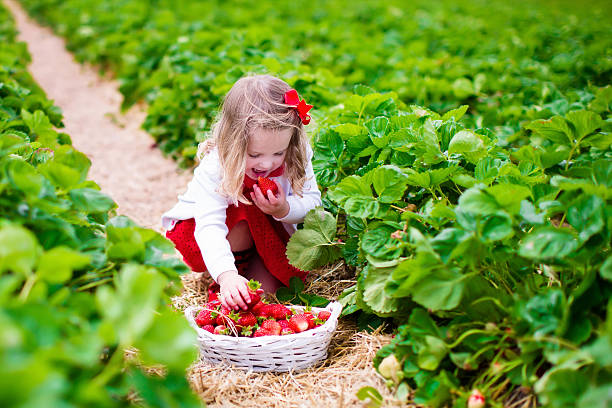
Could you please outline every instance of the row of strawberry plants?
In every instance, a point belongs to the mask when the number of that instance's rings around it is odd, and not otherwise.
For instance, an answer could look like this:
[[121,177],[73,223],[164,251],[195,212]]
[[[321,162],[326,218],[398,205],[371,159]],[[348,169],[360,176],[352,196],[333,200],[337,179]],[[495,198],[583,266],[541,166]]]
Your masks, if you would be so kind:
[[353,85],[363,83],[381,91],[395,91],[401,100],[443,111],[461,104],[468,104],[470,121],[481,126],[500,127],[500,135],[507,136],[518,130],[520,121],[566,113],[573,103],[583,101],[589,84],[605,86],[612,68],[608,53],[612,37],[606,19],[609,14],[609,3],[594,1],[587,11],[559,1],[544,5],[532,0],[519,9],[502,1],[436,2],[419,1],[408,4],[399,0],[388,2],[365,1],[358,4],[344,0],[311,2],[307,8],[291,2],[260,1],[255,8],[240,1],[183,2],[132,0],[101,1],[81,0],[22,0],[30,13],[53,27],[66,38],[70,48],[80,60],[97,64],[114,72],[120,80],[126,107],[143,98],[150,105],[144,127],[156,138],[161,149],[185,161],[190,161],[195,152],[195,140],[205,138],[221,98],[237,78],[248,72],[267,72],[283,77],[318,108],[318,119],[325,122],[327,109],[345,100]]
[[[115,203],[87,178],[91,160],[72,147],[69,135],[54,130],[62,127],[62,115],[26,71],[29,57],[25,44],[16,41],[14,24],[8,12],[0,7],[0,346],[0,398],[4,406],[18,407],[33,406],[74,407],[80,406],[117,407],[139,401],[147,406],[201,406],[186,381],[186,369],[195,357],[195,337],[182,316],[169,308],[170,298],[181,284],[177,276],[187,270],[178,260],[164,259],[163,254],[173,252],[172,246],[156,232],[139,227],[126,217],[114,216]],[[138,353],[127,352],[130,347],[137,347]]]
[[494,407],[520,395],[536,394],[541,404],[550,407],[609,407],[612,388],[612,260],[610,244],[612,237],[612,87],[601,88],[586,106],[552,118],[528,122],[513,137],[512,147],[499,147],[497,134],[485,128],[469,129],[461,120],[467,105],[440,115],[423,107],[402,105],[395,94],[380,94],[362,86],[345,102],[332,125],[321,128],[315,139],[314,167],[320,184],[327,189],[324,200],[328,211],[318,208],[292,237],[287,252],[293,264],[308,270],[342,257],[359,271],[356,285],[343,293],[344,314],[359,313],[390,319],[398,326],[394,340],[379,351],[374,363],[402,400],[415,388],[414,402],[434,407],[452,404],[459,407],[483,397]]

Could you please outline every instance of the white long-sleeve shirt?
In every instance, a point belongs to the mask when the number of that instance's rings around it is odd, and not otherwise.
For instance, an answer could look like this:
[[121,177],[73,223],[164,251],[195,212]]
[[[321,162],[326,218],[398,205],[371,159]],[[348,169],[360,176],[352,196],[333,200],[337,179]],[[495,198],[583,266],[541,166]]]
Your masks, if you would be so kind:
[[[212,278],[216,281],[218,276],[223,272],[231,270],[236,271],[235,262],[227,237],[229,231],[225,223],[226,219],[226,210],[231,203],[229,198],[222,196],[218,191],[221,180],[221,168],[217,150],[215,149],[204,156],[202,160],[195,170],[193,179],[188,183],[187,191],[183,194],[178,196],[178,203],[171,209],[162,215],[162,227],[167,230],[171,230],[178,221],[194,218],[196,224],[194,234],[196,242],[201,251],[203,259]],[[290,211],[286,216],[277,220],[281,222],[290,235],[296,230],[296,224],[302,222],[307,212],[321,204],[321,194],[318,188],[311,162],[313,153],[309,147],[308,154],[309,159],[306,171],[306,180],[302,193],[302,197],[293,194],[288,178],[284,175],[277,177],[271,177],[285,192]]]

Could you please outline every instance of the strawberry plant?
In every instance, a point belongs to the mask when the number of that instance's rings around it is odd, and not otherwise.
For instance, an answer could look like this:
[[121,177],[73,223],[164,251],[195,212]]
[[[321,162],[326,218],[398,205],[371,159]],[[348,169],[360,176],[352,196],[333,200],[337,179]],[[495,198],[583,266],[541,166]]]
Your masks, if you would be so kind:
[[[599,112],[581,109],[527,123],[514,136],[513,146],[500,147],[495,133],[485,128],[468,129],[461,121],[465,106],[440,115],[420,106],[405,107],[397,102],[394,94],[379,94],[361,86],[337,113],[340,123],[321,128],[315,138],[315,169],[319,182],[327,188],[324,201],[328,210],[313,210],[303,228],[293,236],[287,250],[291,262],[299,268],[330,262],[341,256],[358,270],[357,284],[343,293],[344,314],[363,313],[391,319],[397,324],[397,333],[391,344],[380,349],[374,364],[403,400],[414,387],[414,402],[431,406],[458,405],[477,399],[471,392],[475,389],[491,404],[500,404],[521,387],[532,390],[545,405],[563,407],[567,400],[585,407],[609,387],[609,363],[598,356],[612,351],[608,313],[612,288],[609,275],[611,230],[609,224],[612,165],[608,87],[598,91]],[[338,221],[336,231],[323,220]],[[397,362],[390,370],[388,356]],[[313,252],[322,244],[327,252]],[[565,384],[578,384],[569,390]]]
[[[181,315],[166,307],[179,282],[178,276],[187,269],[179,262],[163,257],[173,249],[166,240],[154,231],[138,227],[127,218],[114,216],[115,202],[101,191],[96,183],[87,179],[90,160],[71,146],[70,137],[54,129],[62,127],[62,115],[29,76],[25,67],[29,59],[25,44],[14,41],[16,32],[9,14],[0,6],[0,178],[0,331],[4,334],[0,344],[0,398],[5,406],[128,406],[136,394],[144,406],[159,406],[168,403],[189,407],[200,406],[188,385],[184,371],[195,357],[194,336]],[[150,375],[145,367],[162,364],[165,368],[165,375]],[[137,358],[126,358],[126,348],[138,348]]]

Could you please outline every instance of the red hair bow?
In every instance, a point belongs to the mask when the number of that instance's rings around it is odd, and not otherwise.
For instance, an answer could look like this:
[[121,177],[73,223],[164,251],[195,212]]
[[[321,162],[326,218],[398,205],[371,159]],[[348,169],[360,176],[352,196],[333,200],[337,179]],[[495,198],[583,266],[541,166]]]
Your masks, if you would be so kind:
[[300,100],[297,92],[294,88],[285,93],[284,100],[287,105],[290,105],[297,110],[297,112],[301,120],[304,125],[309,125],[311,117],[307,114],[309,110],[314,106],[312,105],[308,105],[304,100]]

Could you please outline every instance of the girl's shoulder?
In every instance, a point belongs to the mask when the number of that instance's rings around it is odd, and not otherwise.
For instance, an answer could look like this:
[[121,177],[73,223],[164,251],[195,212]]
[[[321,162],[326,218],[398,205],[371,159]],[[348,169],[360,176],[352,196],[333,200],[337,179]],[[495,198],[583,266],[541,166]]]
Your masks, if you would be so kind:
[[215,148],[204,155],[201,159],[195,170],[195,175],[205,175],[212,178],[220,178],[220,163],[218,153],[216,148]]

